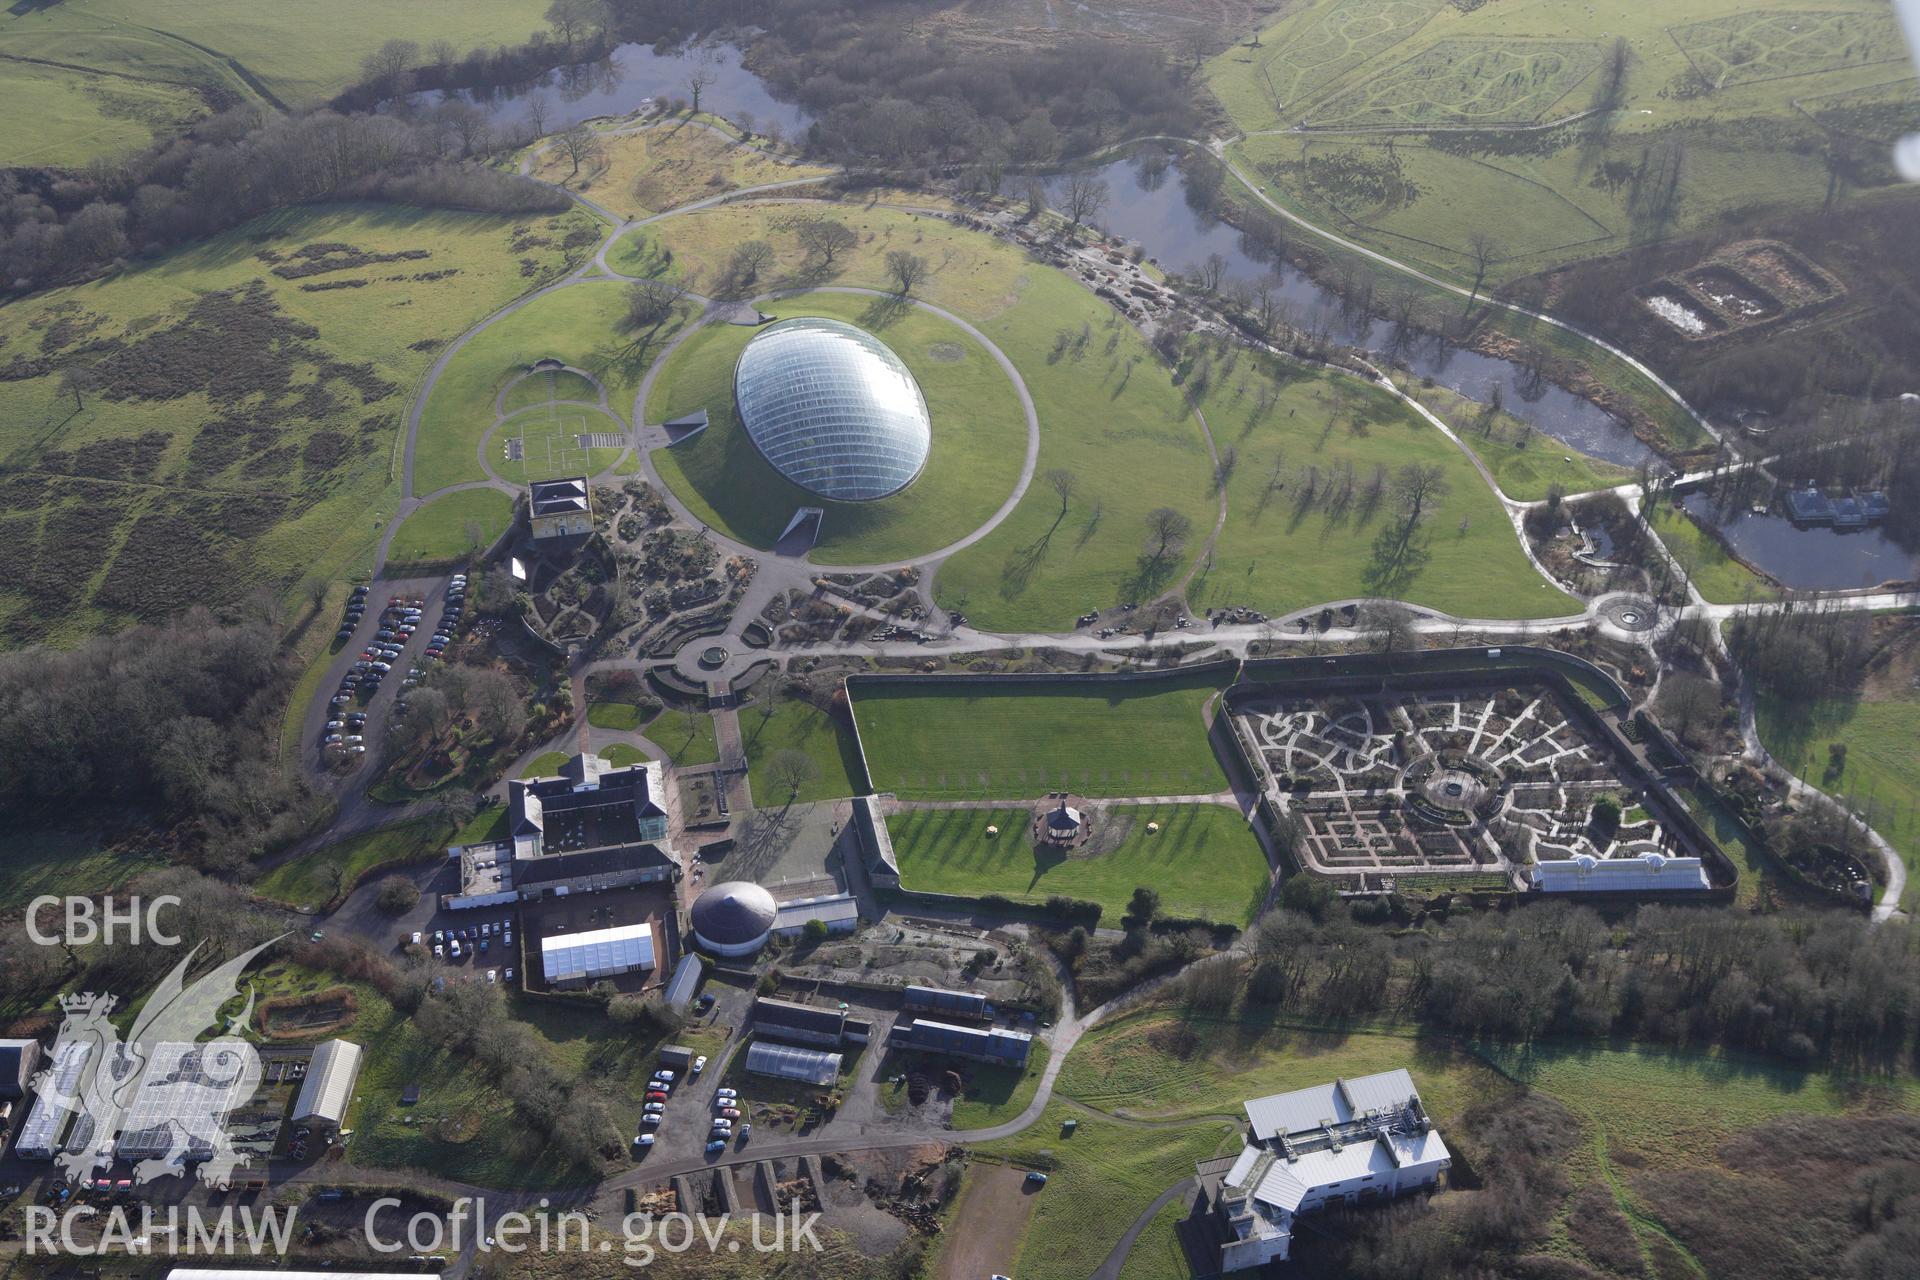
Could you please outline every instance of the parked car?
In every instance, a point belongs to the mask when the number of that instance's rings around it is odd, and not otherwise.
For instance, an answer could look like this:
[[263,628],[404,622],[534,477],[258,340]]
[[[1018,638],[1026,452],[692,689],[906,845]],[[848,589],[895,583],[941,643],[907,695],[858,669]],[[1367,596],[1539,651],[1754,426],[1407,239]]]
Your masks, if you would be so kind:
[[443,945],[436,943],[433,947],[433,954],[436,959],[445,959],[445,949]]
[[656,1079],[672,1082],[676,1079],[676,1072],[670,1069],[657,1069],[653,1076]]
[[739,1140],[743,1143],[751,1132],[752,1128],[751,1123],[744,1123],[739,1127],[738,1134]]
[[490,984],[497,984],[498,978],[497,970],[489,968],[486,972],[486,981]]
[[657,1127],[663,1122],[663,1116],[658,1113],[650,1113],[642,1116],[640,1122],[641,1126],[652,1127]]
[[413,931],[410,938],[411,945],[420,945],[422,942],[422,933],[419,931]]
[[691,1073],[696,1076],[702,1073],[707,1062],[707,1058],[704,1054],[695,1058],[691,1065]]
[[344,740],[344,735],[337,733],[332,733],[325,736],[325,742],[330,745],[336,745],[341,744]]
[[723,1107],[718,1112],[719,1116],[728,1120],[737,1120],[741,1118],[741,1112],[736,1107]]
[[643,1150],[649,1149],[655,1144],[656,1136],[650,1133],[636,1135],[634,1145]]
[[738,1096],[738,1091],[730,1087],[721,1087],[716,1092],[716,1097],[721,1098],[732,1098]]
[[515,970],[511,967],[507,967],[504,971],[504,977],[507,982],[511,983],[515,977]]
[[713,1154],[724,1152],[728,1146],[726,1140],[716,1140],[708,1143],[705,1149],[708,1154]]
[[649,1102],[644,1105],[643,1109],[643,1113],[656,1114],[664,1112],[665,1104],[658,1102]]

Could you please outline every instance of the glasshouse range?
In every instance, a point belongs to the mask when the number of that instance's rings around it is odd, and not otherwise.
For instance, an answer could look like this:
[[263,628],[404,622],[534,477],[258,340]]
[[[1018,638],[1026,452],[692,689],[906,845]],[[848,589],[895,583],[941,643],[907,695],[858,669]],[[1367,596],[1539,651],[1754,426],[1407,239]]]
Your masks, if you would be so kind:
[[834,501],[863,501],[884,498],[906,487],[921,473],[929,454],[931,425],[926,401],[915,379],[896,354],[872,335],[844,322],[816,317],[800,317],[773,324],[747,344],[736,363],[734,386],[741,422],[755,447],[779,473],[813,494]]

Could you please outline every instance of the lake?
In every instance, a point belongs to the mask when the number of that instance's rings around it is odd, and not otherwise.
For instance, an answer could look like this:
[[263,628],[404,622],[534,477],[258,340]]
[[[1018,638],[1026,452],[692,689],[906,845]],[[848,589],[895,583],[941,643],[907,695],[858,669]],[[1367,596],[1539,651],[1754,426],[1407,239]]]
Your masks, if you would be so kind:
[[1799,590],[1842,590],[1873,586],[1885,581],[1906,581],[1920,573],[1920,556],[1899,546],[1876,527],[1844,532],[1828,527],[1799,527],[1783,516],[1742,511],[1721,512],[1710,493],[1696,491],[1682,496],[1682,507],[1703,524],[1718,531],[1741,558],[1778,580],[1784,586]]

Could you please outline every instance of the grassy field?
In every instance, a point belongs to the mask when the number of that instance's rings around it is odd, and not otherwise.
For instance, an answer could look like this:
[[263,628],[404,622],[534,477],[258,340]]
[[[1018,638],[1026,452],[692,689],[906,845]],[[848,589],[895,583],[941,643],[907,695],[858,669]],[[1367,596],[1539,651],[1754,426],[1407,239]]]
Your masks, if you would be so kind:
[[1062,1095],[1117,1116],[1173,1121],[1237,1112],[1243,1100],[1327,1081],[1405,1067],[1412,1073],[1429,1111],[1438,1117],[1454,1116],[1480,1098],[1500,1095],[1504,1087],[1497,1073],[1471,1056],[1444,1047],[1416,1045],[1406,1034],[1359,1031],[1348,1033],[1311,1031],[1257,1018],[1189,1016],[1167,1011],[1151,1011],[1099,1024],[1076,1044],[1056,1085]]
[[[1189,383],[1206,380],[1202,405],[1220,448],[1234,447],[1238,460],[1227,483],[1228,517],[1209,570],[1196,577],[1187,594],[1193,608],[1248,604],[1275,615],[1318,602],[1374,595],[1406,600],[1465,617],[1544,617],[1574,613],[1579,604],[1543,579],[1528,562],[1505,513],[1468,458],[1453,442],[1384,391],[1348,377],[1263,358],[1245,357],[1236,362],[1190,366]],[[1396,471],[1409,464],[1440,467],[1448,492],[1428,504],[1410,538],[1391,490]]]
[[[886,287],[885,254],[899,248],[927,258],[931,270],[918,295],[977,323],[1022,300],[1033,267],[1018,251],[998,240],[934,218],[885,207],[804,197],[714,207],[667,219],[632,233],[608,256],[617,262],[619,250],[637,237],[654,247],[637,251],[640,258],[668,253],[679,278],[713,284],[726,278],[728,259],[742,241],[764,240],[776,256],[751,287],[754,293],[827,284]],[[823,218],[843,222],[856,233],[858,243],[827,266],[810,257],[797,236],[804,224]]]
[[593,727],[619,731],[636,731],[642,723],[642,709],[636,704],[616,701],[590,702],[587,711],[587,721]]
[[436,817],[404,822],[346,838],[280,863],[260,877],[252,887],[263,898],[297,907],[322,907],[350,893],[358,877],[381,864],[410,862],[431,857],[451,841],[452,826]]
[[[389,39],[409,39],[424,47],[443,37],[452,41],[458,51],[524,41],[542,22],[542,0],[423,0],[398,6],[377,0],[335,0],[304,6],[275,0],[70,0],[58,5],[18,5],[0,15],[0,57],[43,59],[100,72],[138,87],[145,83],[205,86],[248,98],[305,107],[332,96],[358,79],[360,60]],[[14,100],[0,91],[0,105],[13,120],[23,118]],[[75,163],[65,151],[35,163]],[[11,86],[17,71],[9,68],[7,82]]]
[[[440,346],[468,325],[566,264],[564,239],[587,221],[578,213],[532,222],[378,205],[332,205],[288,210],[92,283],[43,292],[0,309],[0,469],[0,524],[15,552],[16,572],[0,591],[0,629],[13,641],[70,640],[132,619],[167,614],[192,603],[224,605],[259,587],[285,591],[309,573],[331,578],[365,570],[394,503],[396,443],[408,397]],[[80,368],[101,386],[76,398],[61,385],[64,368]],[[516,229],[523,224],[542,245],[527,245]]]
[[538,178],[579,192],[631,220],[741,189],[826,174],[822,168],[777,160],[711,130],[677,119],[636,132],[602,135],[600,155],[574,173],[572,163],[557,146],[542,152],[532,172]]
[[875,789],[910,799],[1021,798],[1063,789],[1094,797],[1208,794],[1225,790],[1228,784],[1207,735],[1201,711],[1220,683],[1215,675],[1200,673],[1125,684],[1040,683],[986,692],[977,687],[919,685],[860,689],[853,705]]
[[[1909,900],[1920,898],[1920,698],[1908,688],[1895,696],[1826,699],[1788,703],[1763,695],[1756,703],[1757,728],[1766,747],[1782,764],[1812,784],[1849,799],[1881,835],[1894,845],[1913,874],[1909,881]],[[1846,745],[1845,766],[1837,773],[1830,773],[1830,744]]]
[[38,831],[10,833],[0,859],[0,911],[13,912],[40,895],[98,894],[114,888],[143,871],[158,869],[166,864],[163,859],[111,846],[97,835],[79,831]]
[[[1072,279],[1002,242],[928,217],[882,208],[795,201],[701,211],[651,227],[681,271],[712,279],[739,240],[763,238],[776,248],[779,263],[761,276],[766,288],[831,282],[885,288],[884,255],[900,247],[927,258],[933,272],[920,294],[979,326],[1018,368],[1034,401],[1041,428],[1040,476],[1055,468],[1073,473],[1077,487],[1064,517],[1051,487],[1036,482],[1003,525],[944,564],[936,586],[941,605],[962,610],[979,626],[1000,630],[1063,628],[1088,608],[1148,597],[1175,578],[1195,549],[1149,566],[1143,553],[1148,511],[1170,505],[1204,529],[1212,519],[1211,467],[1198,424],[1185,409],[1164,366],[1134,329]],[[801,223],[826,213],[844,219],[861,241],[828,270],[809,268],[793,232]]]
[[780,317],[815,315],[840,319],[872,331],[909,365],[926,399],[933,430],[926,467],[909,488],[889,498],[857,503],[828,502],[788,481],[768,464],[737,421],[732,394],[732,373],[740,353],[757,329],[714,323],[689,337],[663,369],[648,398],[647,421],[661,422],[704,408],[710,413],[710,427],[682,444],[654,452],[651,459],[665,481],[702,520],[747,543],[770,548],[800,505],[820,505],[826,512],[814,560],[825,563],[871,563],[903,559],[948,545],[984,523],[1015,488],[1026,451],[1027,426],[1013,385],[985,348],[946,319],[917,309],[903,313],[872,297],[820,292],[782,299],[761,308]]
[[748,707],[739,714],[740,731],[749,766],[749,781],[756,803],[762,806],[784,804],[789,798],[789,788],[777,782],[772,775],[773,756],[784,750],[799,750],[814,762],[817,774],[791,798],[797,803],[848,797],[860,792],[858,752],[851,733],[833,717],[803,700],[783,699],[774,704],[771,716],[763,716],[759,707]]
[[499,401],[502,412],[512,414],[522,409],[558,401],[598,403],[600,391],[588,377],[570,370],[534,372],[514,383]]
[[1770,598],[1774,593],[1770,584],[1728,553],[1724,544],[1699,525],[1692,517],[1676,506],[1664,502],[1656,505],[1648,512],[1649,524],[1707,601],[1722,604],[1738,604],[1753,600]]
[[[414,488],[419,495],[453,484],[486,479],[477,456],[483,438],[495,429],[495,402],[503,388],[541,358],[553,358],[594,372],[607,390],[617,423],[594,421],[591,430],[622,430],[640,379],[671,331],[664,331],[642,350],[626,327],[625,286],[612,281],[574,283],[541,295],[477,333],[449,361],[426,403],[416,444]],[[496,442],[494,458],[502,466]],[[588,413],[570,406],[565,412]]]
[[[1645,1172],[1712,1165],[1719,1144],[1739,1130],[1794,1112],[1825,1115],[1916,1106],[1920,1093],[1906,1077],[1864,1080],[1728,1058],[1635,1047],[1461,1046],[1405,1028],[1312,1029],[1261,1014],[1213,1017],[1158,1008],[1100,1024],[1078,1041],[1057,1082],[1059,1096],[1116,1116],[1138,1117],[1130,1131],[1136,1147],[1201,1143],[1233,1118],[1246,1098],[1399,1067],[1409,1070],[1439,1128],[1459,1150],[1462,1139],[1451,1132],[1468,1106],[1499,1100],[1523,1084],[1566,1105],[1588,1139],[1569,1154],[1564,1168],[1576,1189],[1600,1180],[1629,1213],[1637,1234],[1661,1234],[1659,1206],[1643,1204],[1626,1184]],[[1129,1221],[1157,1192],[1192,1169],[1174,1170],[1157,1183],[1111,1167],[1103,1145],[1084,1152],[1044,1121],[1018,1138],[984,1147],[988,1153],[1057,1161],[1045,1195],[1061,1184],[1078,1189],[1081,1178],[1108,1174],[1120,1198],[1113,1207],[1069,1196],[1049,1221],[1036,1217],[1023,1242],[1019,1274],[1040,1277],[1085,1274],[1101,1255],[1081,1256],[1076,1235],[1110,1243],[1112,1222]],[[1172,1227],[1183,1214],[1164,1211],[1141,1237],[1123,1275],[1138,1277],[1186,1276]],[[1081,1135],[1097,1124],[1116,1129],[1115,1121],[1082,1121]],[[1152,1125],[1152,1142],[1139,1127]]]
[[[1049,1171],[1049,1183],[1038,1193],[1013,1273],[1027,1280],[1084,1280],[1104,1259],[1119,1233],[1165,1189],[1182,1178],[1192,1178],[1195,1162],[1237,1147],[1233,1126],[1225,1119],[1145,1130],[1081,1112],[1054,1100],[1031,1128],[1014,1137],[980,1145],[977,1152],[1023,1167],[1038,1167]],[[1062,1124],[1070,1118],[1079,1122],[1071,1136],[1062,1134]]]
[[[1829,192],[1819,150],[1824,126],[1869,136],[1900,112],[1910,128],[1920,111],[1909,98],[1879,96],[1883,85],[1912,79],[1889,13],[1841,0],[1810,0],[1789,10],[1758,9],[1747,0],[1707,0],[1679,11],[1642,3],[1596,9],[1576,0],[1542,0],[1519,9],[1446,5],[1443,0],[1320,0],[1286,9],[1263,30],[1258,48],[1237,44],[1208,63],[1207,82],[1248,137],[1234,151],[1273,184],[1271,194],[1315,220],[1374,247],[1458,278],[1471,272],[1470,237],[1488,230],[1499,240],[1495,280],[1711,227],[1722,214],[1762,203],[1819,205]],[[1655,211],[1639,177],[1643,164],[1683,153],[1672,204]],[[1611,45],[1624,39],[1628,61],[1611,107],[1576,123],[1519,135],[1513,129],[1572,117],[1607,104]],[[1261,135],[1303,121],[1316,128],[1313,137]],[[1864,185],[1885,187],[1891,173],[1867,176]]]
[[701,710],[669,709],[649,723],[646,736],[663,750],[675,765],[685,767],[716,762],[719,758],[716,732],[713,717]]
[[447,493],[428,502],[406,518],[396,533],[390,549],[389,563],[435,563],[469,556],[492,545],[512,520],[514,505],[512,499],[495,489],[472,489]]
[[[5,76],[0,78],[0,109],[11,121],[33,120],[32,129],[11,129],[0,143],[0,165],[24,167],[47,165],[76,166],[134,151],[201,118],[208,112],[204,100],[189,86],[15,60],[16,54],[4,62]],[[0,38],[0,57],[5,57],[16,45]]]
[[1491,472],[1503,493],[1518,501],[1544,500],[1555,486],[1564,494],[1585,493],[1629,482],[1635,478],[1634,470],[1585,455],[1561,441],[1540,432],[1504,411],[1493,415],[1490,423],[1485,421],[1484,406],[1443,386],[1422,387],[1418,380],[1408,380],[1403,389],[1449,425]]
[[[1266,897],[1270,871],[1260,843],[1238,811],[1222,805],[1116,805],[1098,811],[1092,844],[1070,855],[1038,849],[1030,836],[1033,809],[914,809],[893,816],[888,823],[901,867],[903,888],[975,897],[991,893],[1034,903],[1056,894],[1102,903],[1104,924],[1115,927],[1136,887],[1157,888],[1165,912],[1243,926],[1255,916]],[[1150,821],[1161,825],[1158,834],[1147,833]],[[986,835],[989,824],[1000,828],[996,837]]]
[[546,751],[532,758],[520,771],[520,778],[525,779],[556,776],[571,757],[568,752],[558,751]]
[[279,758],[283,761],[293,760],[298,752],[306,710],[311,707],[332,660],[345,645],[335,637],[350,588],[344,580],[329,583],[325,599],[315,608],[309,598],[304,611],[282,640],[291,645],[293,659],[302,669],[283,710],[279,742]]

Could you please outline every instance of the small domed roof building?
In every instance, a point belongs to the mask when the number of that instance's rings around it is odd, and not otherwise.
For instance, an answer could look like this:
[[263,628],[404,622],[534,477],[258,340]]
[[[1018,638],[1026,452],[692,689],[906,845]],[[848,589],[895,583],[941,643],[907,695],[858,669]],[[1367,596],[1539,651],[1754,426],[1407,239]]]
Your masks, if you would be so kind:
[[766,944],[777,913],[776,901],[765,888],[748,881],[727,881],[708,887],[693,904],[690,915],[696,941],[701,948],[719,956],[737,957],[755,954]]

